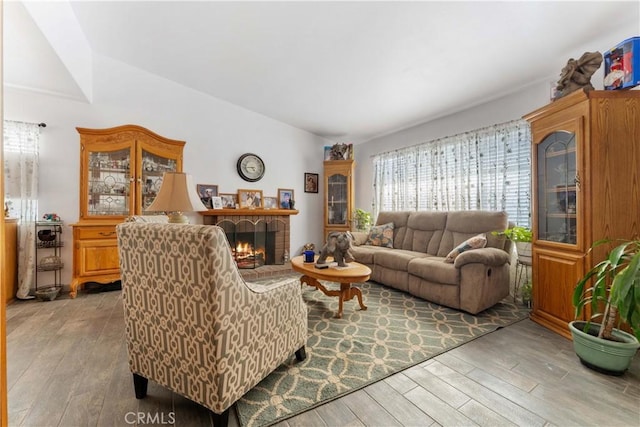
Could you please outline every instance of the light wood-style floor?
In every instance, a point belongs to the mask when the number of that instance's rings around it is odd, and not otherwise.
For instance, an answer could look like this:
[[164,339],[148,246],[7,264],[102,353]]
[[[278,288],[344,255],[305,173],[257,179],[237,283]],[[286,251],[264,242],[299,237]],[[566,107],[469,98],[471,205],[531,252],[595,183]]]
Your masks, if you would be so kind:
[[[344,397],[282,422],[277,426],[462,426],[475,425],[488,426],[509,425],[532,426],[640,426],[640,355],[635,358],[632,368],[623,377],[611,377],[596,373],[582,366],[574,355],[571,342],[541,327],[527,319],[476,340]],[[121,292],[116,291],[96,294],[80,293],[75,300],[63,297],[51,302],[15,302],[7,307],[7,321],[9,425],[43,427],[155,425],[208,426],[212,421],[207,410],[150,382],[148,398],[139,401],[135,399],[131,376],[128,370],[124,343]],[[235,414],[230,417],[230,426],[238,426]]]

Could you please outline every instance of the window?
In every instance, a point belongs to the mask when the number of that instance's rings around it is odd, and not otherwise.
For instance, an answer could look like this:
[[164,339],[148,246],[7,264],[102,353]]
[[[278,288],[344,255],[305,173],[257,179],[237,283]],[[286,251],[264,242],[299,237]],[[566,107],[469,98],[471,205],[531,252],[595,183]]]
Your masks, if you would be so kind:
[[529,124],[523,119],[436,140],[374,156],[374,215],[381,211],[420,210],[503,210],[507,212],[511,221],[523,226],[530,226],[531,141]]

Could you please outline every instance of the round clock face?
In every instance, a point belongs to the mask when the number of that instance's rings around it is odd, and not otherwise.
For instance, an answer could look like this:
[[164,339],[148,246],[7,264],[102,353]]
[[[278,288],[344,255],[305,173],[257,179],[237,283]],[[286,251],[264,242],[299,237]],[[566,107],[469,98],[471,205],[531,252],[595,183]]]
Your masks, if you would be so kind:
[[250,182],[254,182],[260,180],[264,175],[265,171],[265,167],[264,163],[260,157],[254,154],[250,153],[246,153],[241,156],[238,160],[237,165],[237,170],[242,179]]

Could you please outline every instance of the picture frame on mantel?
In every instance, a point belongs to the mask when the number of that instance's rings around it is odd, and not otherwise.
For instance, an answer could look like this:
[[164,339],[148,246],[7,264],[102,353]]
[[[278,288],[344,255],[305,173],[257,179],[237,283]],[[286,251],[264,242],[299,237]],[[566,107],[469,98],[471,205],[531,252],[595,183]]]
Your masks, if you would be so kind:
[[213,209],[223,209],[222,198],[219,196],[213,196],[211,199],[212,210]]
[[238,198],[239,204],[241,209],[254,209],[263,207],[263,194],[262,190],[238,189]]
[[265,209],[277,209],[278,207],[278,201],[277,197],[275,197],[265,196],[263,200],[264,208]]
[[295,200],[294,195],[294,190],[292,189],[278,189],[278,203],[280,208],[283,209],[291,209],[290,202],[291,200]]
[[224,209],[235,209],[237,204],[238,204],[238,198],[236,193],[220,193],[220,196],[222,200],[222,204]]

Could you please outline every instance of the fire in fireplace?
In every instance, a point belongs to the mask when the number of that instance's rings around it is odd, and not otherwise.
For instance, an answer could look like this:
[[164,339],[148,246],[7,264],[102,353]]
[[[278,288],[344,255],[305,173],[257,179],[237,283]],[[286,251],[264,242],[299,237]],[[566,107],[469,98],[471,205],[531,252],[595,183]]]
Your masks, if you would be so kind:
[[238,268],[256,268],[265,265],[266,261],[266,252],[264,247],[253,248],[255,247],[252,243],[248,242],[237,241],[235,246],[232,250],[234,258],[237,264]]
[[266,221],[261,219],[254,221],[243,219],[235,221],[225,219],[217,223],[225,232],[238,268],[245,269],[253,269],[266,265],[283,264],[286,250],[286,240],[288,236],[286,224],[284,221],[270,219]]

